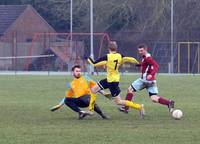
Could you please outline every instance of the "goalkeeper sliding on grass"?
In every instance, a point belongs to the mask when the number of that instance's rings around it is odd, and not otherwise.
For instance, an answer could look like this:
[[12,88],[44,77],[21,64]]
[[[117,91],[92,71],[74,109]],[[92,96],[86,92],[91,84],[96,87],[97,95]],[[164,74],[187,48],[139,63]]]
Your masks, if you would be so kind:
[[[84,111],[81,110],[80,107],[83,108],[88,107],[90,102],[90,95],[93,95],[96,97],[95,94],[93,94],[90,92],[90,88],[97,84],[91,79],[87,76],[82,76],[81,73],[81,66],[77,65],[76,65],[72,68],[72,72],[74,79],[68,84],[67,85],[66,97],[61,100],[61,102],[57,105],[51,108],[51,111],[53,111],[57,110],[63,106],[65,104],[73,110],[79,114],[79,119],[83,119],[84,117],[88,115],[88,113]],[[94,107],[94,111],[98,113],[103,119],[107,119],[108,117],[104,114],[103,113],[97,105],[95,102]],[[109,98],[110,95],[103,91],[99,91],[99,93],[100,93],[106,97]]]

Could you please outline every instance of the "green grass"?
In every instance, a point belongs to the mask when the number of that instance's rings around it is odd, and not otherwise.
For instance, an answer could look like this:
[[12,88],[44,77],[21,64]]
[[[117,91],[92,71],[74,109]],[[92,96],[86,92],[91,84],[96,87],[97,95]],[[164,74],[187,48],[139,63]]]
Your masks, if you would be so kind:
[[[117,144],[172,144],[195,144],[200,142],[200,90],[200,76],[158,76],[158,83],[160,94],[168,98],[173,98],[176,102],[176,107],[184,111],[184,118],[180,120],[173,120],[170,116],[166,107],[151,102],[145,90],[141,92],[137,93],[136,101],[145,104],[146,112],[146,116],[144,120],[140,119],[136,110],[131,110],[130,114],[124,114],[117,111],[117,107],[114,103],[99,95],[97,99],[97,102],[104,112],[112,118],[109,120],[103,120],[97,115],[81,120],[77,120],[77,114],[73,112],[68,108],[64,107],[60,110],[54,113],[49,111],[50,107],[58,103],[65,93],[65,84],[69,77],[59,76],[0,76],[0,144],[83,144],[108,144],[112,143]],[[126,89],[135,78],[136,80],[136,76],[123,76],[121,81],[122,97],[124,98],[126,91]],[[100,79],[103,77],[93,77],[96,79]]]

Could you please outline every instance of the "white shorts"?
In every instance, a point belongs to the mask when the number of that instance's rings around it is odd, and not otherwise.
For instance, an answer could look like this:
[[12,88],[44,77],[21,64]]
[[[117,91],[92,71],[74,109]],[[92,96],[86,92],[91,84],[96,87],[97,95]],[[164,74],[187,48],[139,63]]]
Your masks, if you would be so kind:
[[153,95],[159,94],[158,93],[158,89],[156,84],[156,80],[152,81],[150,81],[144,80],[140,78],[136,80],[131,84],[131,87],[136,91],[138,91],[146,88],[147,92],[148,91],[150,96]]

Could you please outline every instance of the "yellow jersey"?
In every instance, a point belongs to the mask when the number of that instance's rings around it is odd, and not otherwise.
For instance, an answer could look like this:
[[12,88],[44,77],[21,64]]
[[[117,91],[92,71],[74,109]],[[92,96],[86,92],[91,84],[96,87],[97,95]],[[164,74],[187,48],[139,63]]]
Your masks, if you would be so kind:
[[87,76],[81,76],[80,78],[76,79],[75,79],[69,83],[67,84],[66,97],[71,98],[78,98],[82,96],[87,95],[91,93],[90,90],[90,88],[94,86],[95,84],[96,86],[96,82],[95,82],[90,78]]
[[139,63],[135,58],[131,57],[126,57],[122,55],[121,54],[116,52],[117,53],[110,53],[105,56],[100,58],[95,61],[94,61],[90,58],[89,57],[88,62],[92,65],[96,67],[97,66],[106,65],[107,69],[107,81],[110,82],[118,82],[120,81],[120,77],[119,68],[122,64],[126,62],[130,62],[135,64],[139,64]]

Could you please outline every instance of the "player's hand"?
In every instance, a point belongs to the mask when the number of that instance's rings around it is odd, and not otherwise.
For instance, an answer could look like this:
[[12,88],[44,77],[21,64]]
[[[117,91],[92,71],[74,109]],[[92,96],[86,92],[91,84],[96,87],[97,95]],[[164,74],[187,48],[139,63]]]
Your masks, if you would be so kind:
[[88,57],[87,60],[87,64],[89,64],[90,57]]
[[150,74],[151,75],[147,75],[147,80],[152,80],[152,75]]

